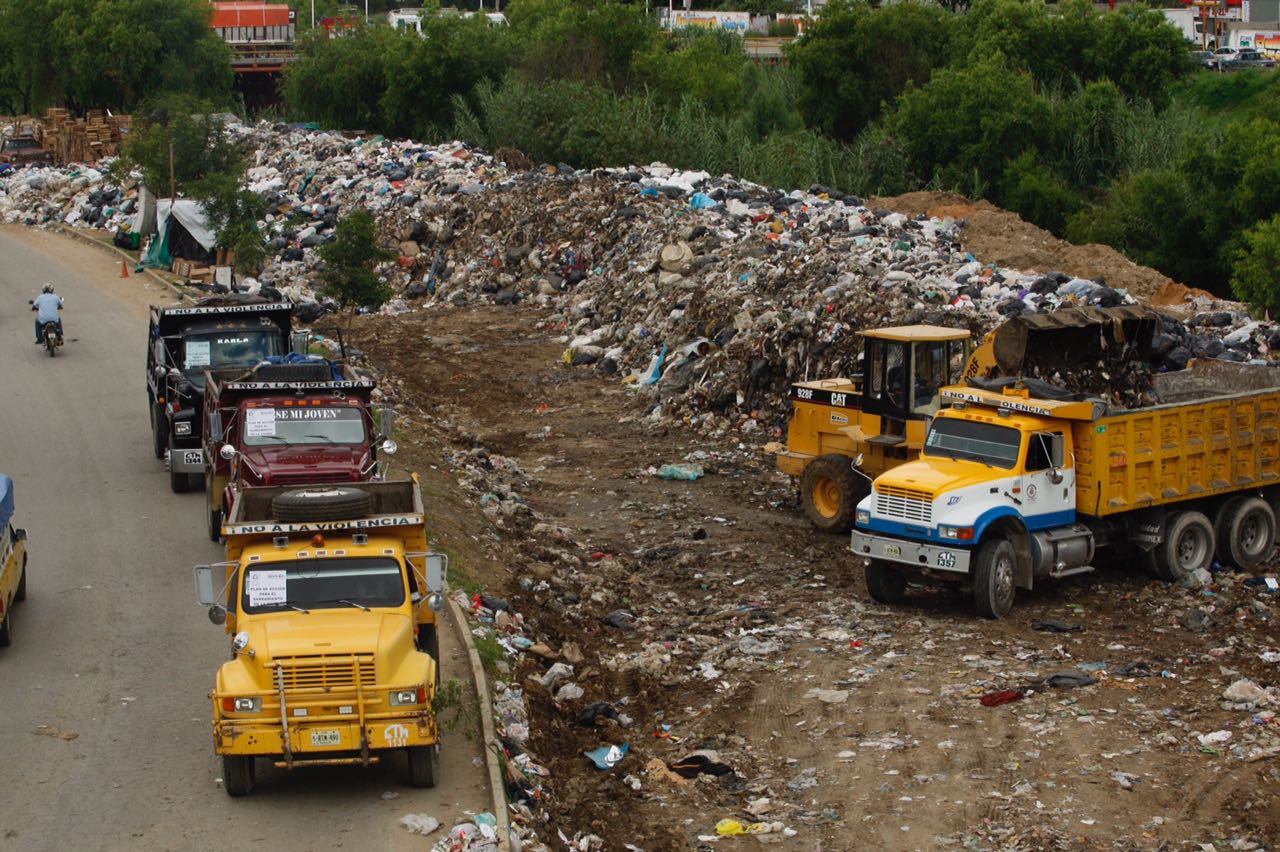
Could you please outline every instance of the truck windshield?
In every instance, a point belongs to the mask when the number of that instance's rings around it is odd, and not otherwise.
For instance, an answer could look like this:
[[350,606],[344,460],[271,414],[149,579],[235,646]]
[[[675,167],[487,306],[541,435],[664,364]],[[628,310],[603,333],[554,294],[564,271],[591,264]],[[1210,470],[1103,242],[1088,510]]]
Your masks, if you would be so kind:
[[274,327],[270,329],[255,329],[233,330],[196,334],[186,338],[184,350],[184,369],[195,384],[203,386],[205,369],[256,365],[268,356],[281,354],[280,331]]
[[388,557],[351,557],[311,559],[249,566],[245,576],[242,603],[243,611],[250,614],[271,612],[320,609],[399,606],[404,602],[406,591],[402,568],[396,559]]
[[362,409],[352,406],[337,407],[297,406],[293,407],[258,407],[246,409],[244,445],[249,446],[267,446],[317,444],[363,444],[365,439],[365,425]]
[[980,461],[1000,468],[1011,468],[1016,464],[1021,444],[1021,433],[1015,429],[994,424],[950,418],[934,418],[926,439],[924,453],[929,456]]
[[20,138],[6,140],[5,148],[9,150],[30,149],[36,148],[37,144],[34,139]]

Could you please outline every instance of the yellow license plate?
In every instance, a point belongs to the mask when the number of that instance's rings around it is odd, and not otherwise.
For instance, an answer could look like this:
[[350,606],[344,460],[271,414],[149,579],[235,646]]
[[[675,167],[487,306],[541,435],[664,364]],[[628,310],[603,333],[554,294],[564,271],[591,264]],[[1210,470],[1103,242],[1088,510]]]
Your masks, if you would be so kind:
[[339,730],[318,730],[310,732],[311,746],[334,746],[341,744],[341,734]]
[[884,545],[884,556],[890,558],[901,557],[901,547],[896,545]]

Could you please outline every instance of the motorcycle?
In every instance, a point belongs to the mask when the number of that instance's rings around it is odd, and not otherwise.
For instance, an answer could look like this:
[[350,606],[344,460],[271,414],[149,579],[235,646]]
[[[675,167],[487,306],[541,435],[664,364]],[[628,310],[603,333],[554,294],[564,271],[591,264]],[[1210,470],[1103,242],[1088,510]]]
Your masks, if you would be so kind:
[[[42,337],[48,353],[51,358],[56,356],[56,350],[63,345],[63,337],[59,330],[59,323],[50,321],[44,324],[42,328]],[[34,300],[29,300],[32,310],[36,310]]]

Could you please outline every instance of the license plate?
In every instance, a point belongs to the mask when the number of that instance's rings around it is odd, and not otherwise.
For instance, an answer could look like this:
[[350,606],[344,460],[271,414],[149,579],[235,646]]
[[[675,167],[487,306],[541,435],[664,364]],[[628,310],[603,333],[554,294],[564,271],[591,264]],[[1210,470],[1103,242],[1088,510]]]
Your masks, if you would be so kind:
[[937,553],[936,562],[937,566],[943,568],[954,568],[956,564],[956,556],[953,552],[944,551]]
[[183,453],[183,465],[199,465],[203,464],[203,458],[202,451],[196,450],[198,451],[187,451]]
[[884,556],[888,558],[901,557],[901,547],[897,545],[884,545]]
[[310,737],[312,746],[334,746],[341,744],[341,734],[339,730],[317,730],[311,732]]

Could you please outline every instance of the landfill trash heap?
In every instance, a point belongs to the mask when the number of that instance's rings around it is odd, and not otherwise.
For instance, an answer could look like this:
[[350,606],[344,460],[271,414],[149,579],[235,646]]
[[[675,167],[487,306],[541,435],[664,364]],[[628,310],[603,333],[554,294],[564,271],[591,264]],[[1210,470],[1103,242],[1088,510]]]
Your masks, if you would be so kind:
[[[562,165],[515,172],[493,156],[459,143],[431,146],[409,140],[365,138],[264,123],[228,128],[248,151],[248,186],[269,202],[262,228],[269,259],[258,277],[239,280],[241,289],[294,300],[299,321],[313,322],[334,306],[315,293],[322,264],[315,250],[331,239],[343,211],[365,206],[377,216],[385,243],[399,255],[381,271],[399,294],[380,310],[389,313],[481,303],[538,305],[544,330],[564,336],[566,363],[617,374],[644,391],[652,416],[680,416],[706,433],[781,428],[791,381],[859,373],[860,329],[917,323],[964,327],[982,335],[1007,318],[1072,305],[1111,307],[1136,301],[1125,291],[1065,272],[999,269],[964,251],[962,221],[903,215],[821,186],[787,192],[704,172],[679,171],[657,164],[641,168],[578,170]],[[1173,311],[1153,337],[1149,362],[1080,364],[1070,375],[1032,375],[1123,406],[1150,402],[1151,371],[1181,369],[1193,356],[1264,362],[1280,341],[1280,328],[1250,319],[1242,306],[1199,297]],[[28,167],[0,177],[0,216],[4,221],[113,229],[134,224],[137,186],[113,186],[104,166]]]

